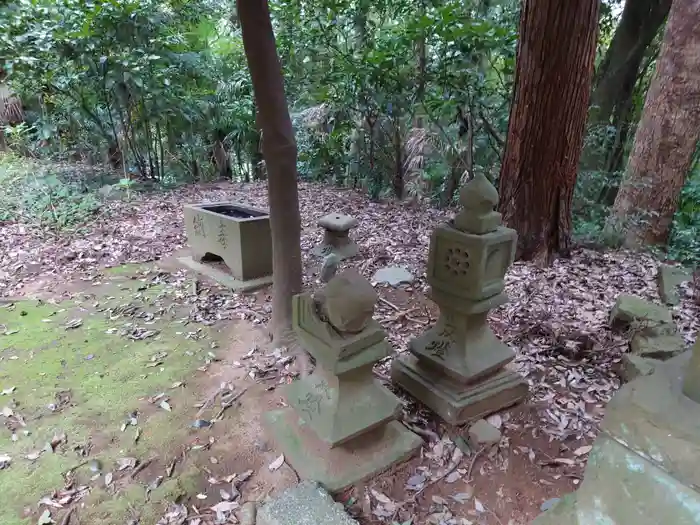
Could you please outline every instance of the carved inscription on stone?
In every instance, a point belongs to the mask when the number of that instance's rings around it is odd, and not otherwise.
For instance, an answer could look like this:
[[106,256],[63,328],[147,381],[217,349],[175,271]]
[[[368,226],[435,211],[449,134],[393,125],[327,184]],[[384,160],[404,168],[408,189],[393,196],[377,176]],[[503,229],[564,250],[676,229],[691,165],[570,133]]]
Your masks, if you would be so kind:
[[324,399],[329,400],[331,399],[331,394],[329,384],[324,380],[322,380],[314,385],[315,392],[309,392],[302,398],[298,398],[298,404],[300,408],[307,416],[310,421],[316,416],[320,415],[321,411],[321,404]]
[[220,245],[225,249],[227,248],[227,244],[226,225],[224,221],[220,219],[218,230],[217,240]]
[[204,222],[202,216],[198,214],[194,214],[192,221],[193,231],[194,235],[198,237],[202,237],[206,238],[206,234],[204,226]]
[[426,351],[439,358],[443,359],[453,341],[454,327],[449,323],[447,321],[437,334],[435,339],[429,342],[426,346]]

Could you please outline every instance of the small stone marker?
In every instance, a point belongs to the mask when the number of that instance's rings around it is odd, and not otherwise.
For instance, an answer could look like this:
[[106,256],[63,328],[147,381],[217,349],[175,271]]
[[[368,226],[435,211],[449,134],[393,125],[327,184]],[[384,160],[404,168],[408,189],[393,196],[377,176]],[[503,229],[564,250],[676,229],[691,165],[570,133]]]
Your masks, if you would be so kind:
[[403,283],[411,283],[414,279],[413,275],[406,269],[401,267],[393,266],[391,267],[383,268],[375,272],[372,278],[372,281],[378,283],[386,283],[392,286],[396,286]]
[[440,316],[437,323],[409,344],[410,354],[397,357],[392,364],[392,379],[419,400],[432,409],[450,424],[461,424],[485,416],[521,401],[527,395],[527,382],[507,367],[516,354],[498,339],[488,326],[487,317],[490,310],[508,301],[504,288],[504,276],[514,257],[517,234],[514,230],[501,226],[501,215],[495,211],[499,196],[492,184],[482,175],[477,175],[460,190],[460,199],[463,209],[452,222],[437,227],[432,234],[428,262],[427,279],[431,286],[430,295],[440,308]]
[[686,268],[661,264],[658,271],[657,278],[657,283],[659,295],[664,303],[670,305],[675,305],[679,304],[680,300],[677,287],[684,282],[692,280],[692,271]]
[[342,260],[353,257],[358,253],[358,247],[349,235],[351,229],[358,225],[358,221],[350,216],[338,213],[332,213],[324,216],[318,221],[318,225],[324,229],[324,238],[322,244],[314,248],[311,253],[317,256],[324,257],[334,253]]
[[340,259],[336,254],[332,253],[325,257],[322,264],[320,273],[319,278],[321,282],[326,283],[330,281],[336,274],[337,272]]
[[483,419],[480,419],[470,426],[468,433],[468,442],[470,446],[475,451],[484,446],[494,445],[499,443],[501,439],[501,431]]
[[285,388],[284,394],[290,408],[269,412],[265,416],[267,426],[285,457],[303,479],[318,481],[329,491],[335,492],[388,468],[393,464],[409,458],[422,445],[422,440],[395,420],[402,404],[396,396],[377,382],[372,371],[375,362],[393,353],[386,340],[386,332],[372,316],[378,297],[371,284],[352,268],[336,276],[313,297],[308,294],[296,295],[293,301],[294,328],[299,340],[316,360],[317,366],[312,375],[293,382]]
[[257,525],[358,525],[358,522],[351,518],[344,510],[342,504],[336,503],[325,490],[316,483],[306,481],[284,492],[260,508],[257,513]]

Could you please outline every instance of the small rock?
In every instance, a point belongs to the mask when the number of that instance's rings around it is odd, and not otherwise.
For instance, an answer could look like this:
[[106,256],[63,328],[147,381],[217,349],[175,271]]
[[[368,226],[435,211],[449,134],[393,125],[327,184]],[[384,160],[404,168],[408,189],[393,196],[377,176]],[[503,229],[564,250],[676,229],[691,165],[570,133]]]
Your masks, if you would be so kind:
[[482,447],[499,443],[501,438],[501,431],[483,419],[481,419],[472,424],[468,432],[468,438],[470,446],[475,449],[478,449]]
[[383,268],[379,270],[373,275],[372,280],[373,282],[382,283],[386,283],[392,286],[396,286],[402,283],[413,283],[414,277],[409,271],[401,267],[393,266],[391,267]]

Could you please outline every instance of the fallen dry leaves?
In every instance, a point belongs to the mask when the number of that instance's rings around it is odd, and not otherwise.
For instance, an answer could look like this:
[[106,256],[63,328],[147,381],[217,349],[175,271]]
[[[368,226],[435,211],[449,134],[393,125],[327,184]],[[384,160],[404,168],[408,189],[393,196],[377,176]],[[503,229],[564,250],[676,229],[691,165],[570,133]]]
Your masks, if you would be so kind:
[[[613,370],[629,344],[624,335],[611,332],[608,327],[609,311],[619,293],[630,293],[656,301],[656,260],[643,254],[578,250],[571,259],[556,261],[550,269],[515,262],[505,280],[510,302],[491,312],[490,323],[497,335],[517,352],[515,364],[529,382],[531,417],[516,422],[503,416],[504,439],[483,458],[486,463],[477,470],[508,467],[509,436],[514,433],[564,443],[558,455],[549,457],[527,445],[513,446],[510,451],[543,468],[562,469],[566,476],[579,478],[606,405],[620,384]],[[267,208],[266,186],[219,183],[182,188],[168,193],[133,195],[129,201],[108,201],[91,224],[78,231],[47,235],[29,225],[17,223],[0,224],[0,297],[33,296],[74,280],[100,283],[104,267],[161,260],[186,245],[181,207],[187,202],[233,200]],[[323,238],[316,219],[332,211],[350,214],[360,222],[351,234],[360,246],[360,255],[342,266],[356,266],[367,278],[384,266],[403,266],[417,277],[413,284],[401,286],[402,297],[396,298],[396,290],[381,287],[376,317],[386,327],[396,351],[405,351],[408,341],[436,319],[437,310],[426,297],[425,265],[431,230],[451,215],[450,210],[438,210],[393,202],[372,202],[358,192],[313,184],[299,185],[306,287],[316,287],[320,262],[308,253]],[[461,457],[459,444],[447,438],[447,432],[435,419],[406,398],[405,422],[427,440],[424,468],[410,477],[403,490],[410,500],[436,480],[446,487],[465,480],[468,487],[434,496],[423,516],[427,523],[468,523],[491,511],[470,489],[475,457]],[[192,323],[210,325],[221,319],[246,319],[258,325],[268,322],[270,313],[269,295],[241,295],[215,288],[198,289],[184,271],[168,273],[156,271],[144,271],[144,288],[162,283],[169,284],[168,299],[190,308],[183,322],[183,337],[200,338],[200,331]],[[288,369],[292,358],[282,352],[267,354],[255,347],[241,363],[253,381],[288,382],[295,374]],[[674,318],[688,343],[694,338],[700,319],[700,298],[691,282],[681,286],[681,304],[674,308]],[[146,314],[128,303],[104,312],[113,320],[124,319],[119,335],[140,340],[157,334],[144,327],[159,313]],[[374,490],[367,495],[370,512],[377,519],[395,518],[405,504]],[[188,519],[187,507],[173,505],[159,523],[181,523]],[[450,503],[471,502],[470,519],[452,517]],[[376,368],[377,377],[388,382],[388,359]],[[211,509],[218,514],[234,509],[225,498]],[[12,459],[1,456],[0,468],[8,468]],[[157,366],[167,356],[155,356],[151,366]],[[80,325],[77,319],[64,326],[68,330]],[[159,406],[168,411],[167,398]]]

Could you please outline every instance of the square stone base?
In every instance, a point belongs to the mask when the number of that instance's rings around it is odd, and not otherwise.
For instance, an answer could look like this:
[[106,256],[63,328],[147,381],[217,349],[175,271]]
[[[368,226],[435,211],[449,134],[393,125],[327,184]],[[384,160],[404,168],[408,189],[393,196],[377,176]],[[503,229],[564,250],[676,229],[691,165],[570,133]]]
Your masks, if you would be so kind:
[[178,262],[186,267],[210,278],[222,285],[241,292],[253,291],[273,284],[273,275],[245,281],[239,280],[221,270],[209,265],[195,261],[191,256],[177,258]]
[[459,383],[440,373],[420,365],[417,358],[411,354],[405,354],[393,360],[391,374],[393,382],[397,384],[436,413],[449,424],[458,425],[481,418],[522,401],[526,397],[528,390],[527,382],[519,375],[505,368],[478,382],[467,384]]
[[310,428],[292,408],[268,412],[264,417],[265,426],[280,450],[302,479],[319,482],[328,492],[338,492],[352,485],[384,471],[396,464],[410,458],[423,444],[422,439],[411,432],[398,422],[394,421],[341,446],[331,448],[317,437]]

